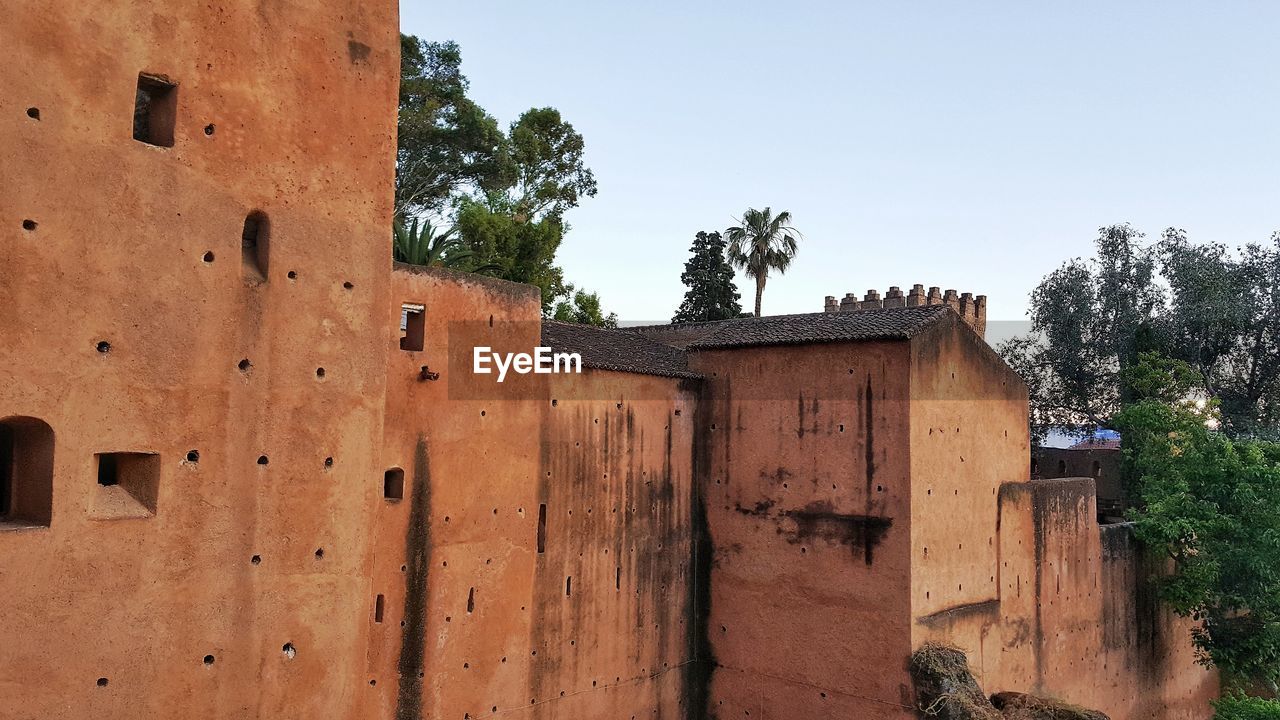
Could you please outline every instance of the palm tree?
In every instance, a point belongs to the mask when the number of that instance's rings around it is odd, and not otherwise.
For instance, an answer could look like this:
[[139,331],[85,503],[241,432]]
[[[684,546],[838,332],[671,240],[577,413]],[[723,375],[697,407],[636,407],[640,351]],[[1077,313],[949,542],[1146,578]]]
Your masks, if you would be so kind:
[[797,251],[797,240],[803,236],[791,225],[792,217],[788,211],[783,211],[773,217],[770,207],[761,211],[749,207],[735,226],[727,229],[725,235],[728,245],[728,259],[736,267],[745,269],[748,276],[756,282],[755,305],[755,316],[760,317],[762,296],[769,272],[774,269],[780,274],[786,272]]
[[474,254],[471,250],[465,248],[461,240],[454,236],[455,228],[450,228],[442,232],[428,220],[423,221],[420,230],[418,218],[414,218],[410,227],[406,229],[403,223],[398,221],[393,224],[394,239],[393,248],[393,256],[395,260],[413,265],[446,267],[455,268],[465,264]]

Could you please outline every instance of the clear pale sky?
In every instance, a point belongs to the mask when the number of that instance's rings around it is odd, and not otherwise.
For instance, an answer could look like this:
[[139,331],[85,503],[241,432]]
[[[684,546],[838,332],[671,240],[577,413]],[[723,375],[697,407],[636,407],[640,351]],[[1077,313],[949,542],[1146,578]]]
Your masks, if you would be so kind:
[[[790,272],[770,279],[764,297],[765,314],[820,311],[824,296],[921,283],[988,295],[991,320],[1024,319],[1028,293],[1040,278],[1069,257],[1087,254],[1099,225],[1129,221],[1154,238],[1165,226],[1185,227],[1195,242],[1265,242],[1280,226],[1280,41],[1280,2],[1126,2],[1122,3],[912,2],[423,2],[402,0],[402,30],[429,39],[458,41],[473,97],[505,126],[531,106],[554,106],[583,134],[600,192],[567,215],[571,227],[558,256],[570,282],[600,292],[604,306],[625,321],[668,321],[686,290],[678,279],[696,231],[723,229],[748,206],[790,210],[805,238]],[[739,274],[744,308],[751,305],[753,285]]]

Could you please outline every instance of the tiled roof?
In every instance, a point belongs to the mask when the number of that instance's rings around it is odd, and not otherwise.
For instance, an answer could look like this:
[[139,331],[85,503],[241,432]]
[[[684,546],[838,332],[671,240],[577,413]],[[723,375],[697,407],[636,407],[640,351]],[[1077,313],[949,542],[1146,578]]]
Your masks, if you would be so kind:
[[689,343],[688,350],[714,349],[756,346],[909,339],[923,329],[955,312],[946,305],[923,306],[862,310],[855,312],[831,312],[735,319],[723,321],[718,328]]
[[1117,450],[1121,448],[1121,440],[1112,438],[1088,438],[1070,446],[1068,449],[1075,450]]
[[556,352],[576,352],[581,356],[584,367],[607,370],[681,378],[700,378],[701,376],[689,370],[686,354],[680,349],[658,343],[637,334],[583,325],[543,320],[541,345],[552,348]]

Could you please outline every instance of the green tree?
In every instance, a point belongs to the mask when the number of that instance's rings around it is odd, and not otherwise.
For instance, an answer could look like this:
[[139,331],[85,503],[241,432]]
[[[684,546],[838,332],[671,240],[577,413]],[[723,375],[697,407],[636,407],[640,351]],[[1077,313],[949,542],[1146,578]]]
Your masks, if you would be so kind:
[[452,42],[429,42],[401,34],[401,77],[399,103],[395,212],[399,218],[442,210],[458,193],[473,189],[486,192],[508,187],[514,182],[514,166],[510,158],[510,144],[495,120],[467,96],[468,82],[460,71],[461,55],[458,45]]
[[1214,720],[1280,720],[1280,701],[1247,696],[1240,694],[1229,694],[1213,702],[1215,710]]
[[603,314],[600,300],[597,293],[591,293],[576,288],[570,283],[566,288],[566,298],[557,302],[551,317],[557,321],[591,325],[607,328],[617,328],[617,317],[615,313]]
[[1280,446],[1260,441],[1234,441],[1215,428],[1220,420],[1216,401],[1203,397],[1198,370],[1184,362],[1146,353],[1126,371],[1126,380],[1136,399],[1114,418],[1124,438],[1126,463],[1135,480],[1138,502],[1131,514],[1139,540],[1170,562],[1171,571],[1159,579],[1160,595],[1177,613],[1201,621],[1192,636],[1204,663],[1216,666],[1230,685],[1263,682],[1275,690],[1280,677]]
[[1169,229],[1158,247],[1163,276],[1170,289],[1170,302],[1160,321],[1161,341],[1167,354],[1195,366],[1205,393],[1221,401],[1224,429],[1234,436],[1276,437],[1276,425],[1280,418],[1280,312],[1280,236],[1274,236],[1269,246],[1249,244],[1236,255],[1220,244],[1191,245],[1183,231]]
[[1145,246],[1139,233],[1127,224],[1101,228],[1095,257],[1088,260],[1072,259],[1044,278],[1031,295],[1032,334],[1003,343],[999,350],[1027,382],[1030,391],[1033,434],[1040,438],[1050,429],[1073,429],[1085,425],[1110,426],[1112,415],[1133,398],[1123,375],[1141,351],[1155,350],[1189,363],[1198,371],[1200,388],[1210,397],[1221,400],[1224,429],[1234,436],[1274,436],[1280,416],[1280,250],[1275,237],[1270,248],[1250,244],[1237,256],[1220,244],[1192,245],[1181,230],[1167,229],[1159,242]]
[[456,238],[422,239],[403,227],[397,233],[397,257],[411,257],[541,287],[543,312],[550,315],[559,299],[575,304],[554,257],[568,228],[563,214],[598,191],[592,171],[585,165],[585,140],[553,107],[533,108],[520,115],[505,135],[495,120],[467,96],[468,82],[461,72],[461,54],[456,42],[428,42],[403,34],[395,216],[402,222],[452,209]]
[[739,317],[742,313],[740,295],[734,282],[734,270],[725,257],[726,245],[719,232],[698,232],[690,249],[692,256],[685,264],[680,280],[688,287],[681,305],[671,322],[713,321]]
[[562,240],[564,227],[560,218],[550,217],[532,221],[519,221],[506,194],[491,194],[482,201],[469,198],[462,199],[457,214],[456,226],[467,249],[472,252],[471,267],[488,275],[512,281],[536,285],[541,289],[544,312],[549,312],[556,300],[567,294],[562,270],[555,263],[555,255]]
[[465,268],[475,271],[474,253],[464,247],[460,240],[454,236],[456,228],[452,228],[442,231],[427,220],[421,222],[415,217],[407,229],[401,221],[393,222],[393,258],[397,261],[409,264],[432,267]]
[[540,217],[561,217],[566,210],[577,206],[581,197],[595,197],[597,185],[592,172],[584,163],[585,143],[583,137],[553,107],[529,109],[511,125],[509,134],[516,177],[513,206],[518,218],[531,220]]
[[1032,335],[1004,343],[999,350],[1027,382],[1031,393],[1032,433],[1041,438],[1050,429],[1070,430],[1085,424],[1109,426],[1111,417],[1131,394],[1122,382],[1122,371],[1136,360],[1138,353],[1150,348],[1151,329],[1160,294],[1152,283],[1155,275],[1155,256],[1139,242],[1143,235],[1128,225],[1101,227],[1096,243],[1096,256],[1090,260],[1072,259],[1044,278],[1030,295]]
[[756,281],[755,316],[760,317],[763,292],[770,272],[775,271],[781,274],[786,272],[797,252],[797,241],[803,236],[791,226],[792,216],[786,210],[773,217],[770,207],[761,210],[748,208],[736,225],[726,230],[725,237],[729,244],[728,259],[734,266],[745,269],[748,276]]

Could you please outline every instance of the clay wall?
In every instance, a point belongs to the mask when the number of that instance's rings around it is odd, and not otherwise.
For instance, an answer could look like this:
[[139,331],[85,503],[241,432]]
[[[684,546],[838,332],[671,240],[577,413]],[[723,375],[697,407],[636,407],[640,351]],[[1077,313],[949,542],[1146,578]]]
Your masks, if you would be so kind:
[[698,566],[694,543],[700,523],[696,501],[693,451],[699,387],[696,381],[587,369],[579,376],[553,376],[542,442],[538,498],[546,507],[545,551],[538,555],[533,603],[534,621],[531,646],[539,652],[531,674],[532,696],[556,699],[532,715],[538,718],[700,718],[707,659],[698,649],[705,629],[698,585],[707,568]]
[[1032,477],[1048,479],[1074,477],[1092,477],[1095,481],[1099,509],[1102,515],[1122,520],[1126,499],[1122,475],[1122,454],[1119,449],[1103,448],[1041,448],[1032,450]]
[[1202,720],[1212,715],[1208,701],[1217,695],[1216,677],[1196,664],[1190,644],[1190,625],[1159,607],[1148,581],[1152,573],[1126,525],[1098,526],[1091,478],[1008,483],[999,489],[997,534],[999,594],[993,601],[961,605],[917,619],[916,645],[932,639],[964,648],[980,684],[990,693],[1005,691],[1029,692],[1099,709],[1115,720]]
[[912,700],[905,665],[911,641],[908,619],[911,539],[907,407],[907,349],[904,343],[860,343],[702,351],[691,355],[691,368],[705,375],[708,401],[704,409],[707,516],[713,554],[708,634],[717,665],[709,689],[712,717],[826,717],[911,718]]
[[913,637],[920,638],[937,616],[958,612],[978,612],[997,600],[997,491],[1001,483],[1026,479],[1029,442],[1025,385],[986,344],[953,316],[925,331],[911,341],[910,459],[912,491],[912,592]]
[[1027,482],[1029,445],[1025,385],[974,335],[943,323],[913,339],[912,391],[913,559],[913,645],[936,639],[966,650],[976,675],[987,692],[1012,691],[1037,693],[1100,709],[1116,720],[1209,718],[1208,700],[1216,690],[1216,680],[1193,662],[1188,625],[1158,608],[1147,580],[1151,574],[1125,526],[1098,526],[1093,479]]
[[[388,467],[405,469],[404,501],[384,501],[375,533],[374,593],[384,596],[382,623],[370,618],[369,678],[378,680],[371,717],[505,717],[546,719],[600,717],[685,718],[694,656],[693,435],[698,387],[695,381],[587,369],[580,375],[509,377],[499,386],[493,376],[474,376],[469,365],[473,345],[526,353],[539,343],[540,296],[535,288],[448,272],[401,267],[393,275],[385,457]],[[400,351],[398,326],[403,304],[423,307],[422,351]],[[439,377],[423,380],[423,364]]]
[[[540,296],[536,288],[451,272],[398,266],[391,276],[391,293],[383,314],[387,375],[385,439],[378,486],[386,493],[386,472],[403,471],[402,498],[381,498],[373,539],[371,609],[380,594],[384,600],[381,622],[370,611],[365,617],[372,634],[367,661],[368,717],[479,717],[544,700],[528,694],[528,679],[535,660],[530,647],[538,510],[537,492],[542,404],[533,391],[506,399],[484,390],[499,388],[490,375],[480,387],[468,367],[449,363],[453,355],[469,359],[471,345],[487,345],[506,352],[528,351],[539,343]],[[420,322],[421,350],[401,349],[401,328],[405,305],[421,307]]]
[[[382,425],[386,241],[391,209],[398,40],[395,2],[301,1],[284,4],[114,4],[7,1],[0,29],[0,158],[0,334],[0,418],[39,418],[52,436],[52,454],[16,479],[44,478],[47,492],[18,488],[18,495],[43,502],[43,511],[10,515],[0,527],[0,614],[0,716],[13,719],[184,717],[356,718],[365,687],[362,668],[370,597],[365,571]],[[134,138],[139,74],[162,76],[175,87],[159,89]],[[257,249],[245,254],[245,227],[252,214]]]

